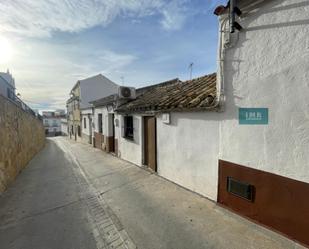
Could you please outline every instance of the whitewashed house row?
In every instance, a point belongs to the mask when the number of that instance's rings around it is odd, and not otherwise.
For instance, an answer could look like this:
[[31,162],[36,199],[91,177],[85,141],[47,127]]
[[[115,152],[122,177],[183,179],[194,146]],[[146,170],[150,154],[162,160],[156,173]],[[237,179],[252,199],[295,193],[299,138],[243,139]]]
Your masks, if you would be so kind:
[[218,73],[184,82],[176,80],[148,87],[137,91],[136,98],[120,104],[119,99],[112,101],[113,108],[109,109],[106,103],[97,104],[94,110],[94,135],[97,147],[109,151],[107,138],[113,137],[115,154],[121,158],[140,166],[146,166],[166,178],[217,202],[221,205],[304,244],[309,247],[308,231],[309,227],[309,155],[308,151],[309,145],[309,49],[308,45],[309,29],[308,13],[309,9],[309,1],[297,0],[241,0],[231,1],[225,6],[220,6],[214,11],[219,17]]

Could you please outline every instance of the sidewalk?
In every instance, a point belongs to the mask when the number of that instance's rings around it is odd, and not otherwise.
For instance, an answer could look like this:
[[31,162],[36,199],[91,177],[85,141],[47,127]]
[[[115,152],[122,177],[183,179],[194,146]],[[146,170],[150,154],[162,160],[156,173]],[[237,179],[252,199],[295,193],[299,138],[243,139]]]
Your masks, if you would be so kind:
[[94,187],[106,201],[115,214],[138,248],[173,248],[177,249],[184,248],[227,248],[231,249],[250,248],[304,248],[297,244],[276,233],[255,224],[218,206],[214,203],[198,195],[184,189],[158,176],[129,163],[86,145],[62,139],[61,143],[75,155],[88,178]]

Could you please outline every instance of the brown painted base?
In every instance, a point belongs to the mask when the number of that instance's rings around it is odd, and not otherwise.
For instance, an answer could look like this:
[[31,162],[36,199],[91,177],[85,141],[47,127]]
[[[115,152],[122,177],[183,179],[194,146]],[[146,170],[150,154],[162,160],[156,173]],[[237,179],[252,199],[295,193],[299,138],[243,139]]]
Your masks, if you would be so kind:
[[115,152],[114,143],[114,137],[106,137],[106,151],[109,152]]
[[[309,246],[309,184],[273,174],[220,160],[219,165],[218,203],[240,214],[276,230],[286,235],[291,238]],[[227,191],[227,178],[230,177],[239,181],[253,185],[254,193],[254,197],[252,202],[241,198],[232,194]]]
[[114,145],[115,151],[114,152],[117,157],[118,155],[118,139],[115,138],[114,141],[115,144]]
[[103,135],[100,133],[94,132],[94,136],[95,140],[94,147],[99,148],[97,149],[102,149],[102,145],[104,141],[104,135]]

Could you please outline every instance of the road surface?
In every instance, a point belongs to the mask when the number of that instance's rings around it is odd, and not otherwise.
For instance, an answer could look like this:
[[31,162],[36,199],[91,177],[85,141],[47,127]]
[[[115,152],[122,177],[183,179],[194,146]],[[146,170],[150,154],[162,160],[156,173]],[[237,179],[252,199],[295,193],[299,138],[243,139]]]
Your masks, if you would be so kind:
[[150,172],[98,150],[88,145],[75,142],[63,137],[48,139],[45,147],[28,165],[4,194],[0,195],[0,249],[91,249],[112,248],[175,249],[226,248],[232,249],[265,248],[273,249],[278,248],[302,248],[301,246],[277,234],[248,221],[218,206],[214,203],[200,196],[182,188]]

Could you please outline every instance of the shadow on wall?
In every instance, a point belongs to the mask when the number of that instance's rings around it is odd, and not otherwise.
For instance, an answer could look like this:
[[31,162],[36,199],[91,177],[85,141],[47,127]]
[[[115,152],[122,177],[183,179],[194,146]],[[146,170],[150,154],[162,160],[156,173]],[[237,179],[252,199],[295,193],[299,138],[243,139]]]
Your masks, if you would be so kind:
[[[227,98],[225,105],[227,110],[224,110],[224,115],[221,120],[233,120],[238,119],[238,108],[243,107],[236,104],[237,103],[245,98],[246,98],[246,93],[243,93],[241,97],[234,88],[233,83],[233,79],[234,77],[239,79],[240,68],[242,63],[246,63],[246,61],[239,59],[235,59],[241,57],[237,54],[246,42],[250,40],[247,36],[248,31],[249,32],[267,29],[272,29],[305,25],[309,25],[309,19],[293,21],[289,22],[281,23],[275,23],[267,25],[264,25],[249,27],[251,22],[250,20],[254,21],[259,17],[268,13],[274,13],[280,11],[290,11],[294,9],[301,8],[304,12],[306,11],[305,7],[309,8],[309,1],[304,1],[299,3],[289,4],[282,6],[277,6],[283,2],[280,0],[276,0],[266,4],[265,8],[265,1],[257,4],[253,7],[256,11],[250,13],[250,18],[247,19],[245,14],[242,16],[241,25],[245,28],[240,32],[235,33],[232,37],[232,42],[235,42],[235,47],[234,45],[231,49],[227,49],[227,56],[225,57],[224,74],[226,75],[228,74],[234,76],[225,79],[225,94]],[[273,82],[274,78],[274,75],[268,75],[267,77],[259,78],[255,79],[263,84],[267,84],[264,82]],[[248,90],[247,94],[254,95],[253,89]],[[287,68],[291,67],[296,65],[291,64],[286,67]]]
[[[278,0],[271,3],[267,3],[267,8],[263,7],[263,9],[258,9],[254,14],[250,13],[250,15],[253,19],[265,14],[272,13],[276,13],[282,11],[289,11],[293,9],[309,7],[309,1],[300,2],[300,3],[289,4],[284,6],[276,7],[278,4],[282,3],[282,0]],[[304,20],[300,20],[282,23],[281,22],[267,25],[263,25],[246,28],[247,27],[249,23],[245,21],[241,24],[244,25],[244,31],[242,32],[247,32],[260,30],[278,28],[288,27],[309,24],[309,19],[302,19]],[[257,8],[264,6],[266,4],[263,2],[260,3],[255,5],[254,7]],[[245,18],[248,14],[245,14],[241,17]],[[303,9],[304,13],[307,9]]]

